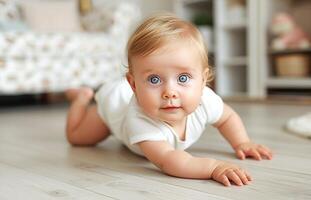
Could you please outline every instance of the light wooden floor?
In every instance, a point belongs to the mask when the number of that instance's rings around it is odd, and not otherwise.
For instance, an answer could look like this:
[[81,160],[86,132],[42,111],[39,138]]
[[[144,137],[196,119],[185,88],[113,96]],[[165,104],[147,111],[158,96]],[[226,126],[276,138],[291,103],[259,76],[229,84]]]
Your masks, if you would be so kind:
[[236,159],[228,144],[210,127],[207,132],[188,152],[198,156],[207,156],[229,161],[239,164],[248,169],[255,180],[250,185],[242,187],[235,186],[225,187],[211,180],[194,180],[171,177],[163,174],[146,160],[131,153],[112,137],[94,148],[73,148],[67,144],[64,135],[65,116],[67,107],[63,105],[53,106],[38,106],[32,107],[0,110],[0,200],[37,199],[164,199],[178,200],[183,199],[237,199],[241,200],[258,199],[311,199],[311,140],[304,139],[287,133],[282,130],[282,126],[289,117],[299,115],[311,110],[310,106],[248,104],[236,104],[231,104],[242,117],[250,135],[256,142],[265,144],[274,150],[275,154],[273,161],[257,161],[251,160],[241,161]]

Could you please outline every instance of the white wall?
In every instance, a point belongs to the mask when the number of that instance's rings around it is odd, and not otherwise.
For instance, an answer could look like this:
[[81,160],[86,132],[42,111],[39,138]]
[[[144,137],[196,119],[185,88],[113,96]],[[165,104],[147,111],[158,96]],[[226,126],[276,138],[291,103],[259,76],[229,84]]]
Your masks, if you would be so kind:
[[143,17],[146,17],[156,12],[164,11],[168,11],[172,12],[173,10],[173,0],[140,0],[141,10],[142,8],[142,13]]
[[173,11],[173,1],[175,0],[113,0],[115,1],[107,0],[92,0],[92,1],[94,5],[95,6],[99,4],[101,5],[103,4],[107,4],[108,6],[112,4],[115,4],[119,2],[125,1],[129,2],[130,1],[137,3],[140,8],[141,8],[143,18],[144,17],[146,17],[156,12],[163,11]]

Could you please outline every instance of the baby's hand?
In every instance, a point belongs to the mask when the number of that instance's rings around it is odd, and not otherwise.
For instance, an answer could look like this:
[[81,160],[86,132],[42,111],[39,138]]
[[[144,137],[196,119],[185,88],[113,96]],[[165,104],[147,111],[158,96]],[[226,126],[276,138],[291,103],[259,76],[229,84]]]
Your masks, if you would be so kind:
[[270,149],[262,145],[251,143],[253,142],[246,142],[248,143],[243,143],[234,148],[236,149],[235,150],[237,157],[243,160],[247,157],[252,157],[256,159],[257,160],[261,160],[263,157],[270,160],[272,159],[272,153]]
[[248,172],[240,168],[239,166],[225,162],[221,161],[216,161],[216,168],[213,170],[212,177],[215,181],[219,182],[226,186],[230,186],[231,185],[230,181],[234,183],[239,186],[246,185],[252,180],[252,179]]

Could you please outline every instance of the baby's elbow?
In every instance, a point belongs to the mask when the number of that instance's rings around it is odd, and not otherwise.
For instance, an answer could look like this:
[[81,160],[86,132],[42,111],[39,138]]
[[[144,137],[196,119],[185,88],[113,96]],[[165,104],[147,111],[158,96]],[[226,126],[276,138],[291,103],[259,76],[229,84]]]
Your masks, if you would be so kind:
[[224,106],[224,110],[222,115],[219,120],[215,123],[213,125],[214,127],[219,129],[220,128],[233,118],[236,114],[232,108],[225,104]]

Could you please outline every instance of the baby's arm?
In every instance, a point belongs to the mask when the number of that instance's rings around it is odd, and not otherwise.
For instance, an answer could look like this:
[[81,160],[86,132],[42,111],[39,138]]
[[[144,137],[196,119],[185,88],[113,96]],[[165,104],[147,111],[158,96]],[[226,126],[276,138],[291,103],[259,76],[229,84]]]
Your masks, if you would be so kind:
[[248,184],[251,179],[250,175],[244,170],[235,165],[220,161],[208,158],[201,158],[192,156],[188,153],[184,151],[180,150],[175,150],[171,145],[164,141],[145,141],[138,144],[145,156],[165,173],[174,176],[184,178],[207,179],[213,179],[225,185],[225,186],[229,186],[231,181],[238,185]]
[[248,156],[253,157],[258,160],[262,160],[262,156],[272,160],[272,153],[270,149],[262,145],[252,143],[249,138],[247,134],[244,126],[241,119],[236,112],[233,111],[228,105],[224,104],[224,110],[222,115],[220,119],[214,125],[231,145],[240,159],[244,159]]

